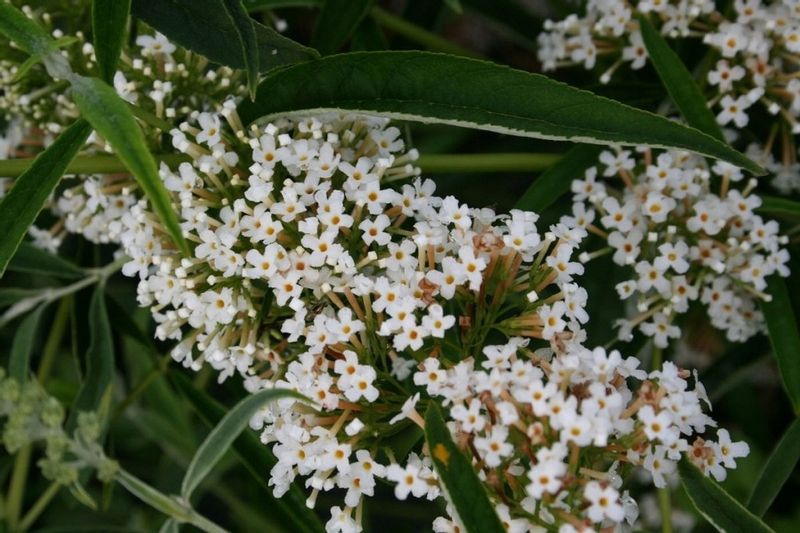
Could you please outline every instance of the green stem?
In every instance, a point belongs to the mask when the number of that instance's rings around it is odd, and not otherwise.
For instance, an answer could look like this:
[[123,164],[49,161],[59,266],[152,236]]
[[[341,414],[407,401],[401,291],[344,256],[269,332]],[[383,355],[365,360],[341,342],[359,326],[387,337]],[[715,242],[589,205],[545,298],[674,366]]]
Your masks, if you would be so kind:
[[670,491],[668,487],[658,489],[658,493],[659,505],[662,522],[662,533],[672,533],[673,529],[671,520],[672,516]]
[[[539,153],[474,153],[472,154],[433,154],[422,156],[414,163],[425,173],[435,174],[440,173],[516,172],[537,172],[545,170],[563,158],[561,154]],[[78,156],[72,160],[64,174],[104,174],[127,173],[128,171],[124,164],[114,155],[93,155],[91,156]],[[18,159],[0,160],[0,176],[9,177],[18,177],[29,168],[33,159]],[[177,168],[180,164],[191,160],[189,156],[182,154],[164,154],[155,156],[157,161],[165,164],[172,169]]]
[[652,357],[652,370],[660,370],[662,366],[663,358],[663,350],[658,347],[654,347]]
[[9,488],[8,498],[6,504],[7,522],[9,530],[13,532],[18,530],[18,527],[26,485],[30,459],[31,460],[32,448],[29,443],[20,449],[14,461],[14,466]]
[[399,35],[417,43],[429,50],[437,52],[442,52],[462,56],[477,58],[483,58],[480,54],[463,48],[441,37],[378,7],[373,7],[369,15],[379,24]]
[[[65,171],[65,175],[78,174],[105,174],[128,173],[127,167],[114,155],[94,155],[90,156],[79,156],[74,158]],[[33,158],[0,160],[0,177],[18,177],[32,165]],[[176,168],[180,163],[190,161],[190,157],[183,154],[168,154],[164,155],[155,155],[156,161],[164,163],[171,168]]]
[[165,132],[169,132],[175,126],[168,121],[163,119],[148,111],[128,102],[128,106],[134,116],[146,124],[156,128]]
[[415,164],[425,173],[468,173],[491,172],[536,172],[546,170],[561,159],[562,154],[536,153],[480,153],[476,154],[434,154],[421,156]]
[[37,500],[24,516],[20,523],[19,528],[22,532],[28,530],[35,522],[50,502],[57,494],[61,488],[61,484],[57,482],[53,482],[48,488]]
[[115,477],[116,481],[132,494],[148,505],[179,522],[184,522],[190,524],[207,533],[226,533],[226,530],[198,513],[186,503],[162,493],[148,484],[124,470],[120,468]]
[[4,314],[0,318],[0,327],[5,326],[10,321],[42,303],[48,303],[62,298],[72,294],[84,288],[99,282],[103,282],[122,267],[129,259],[123,256],[117,260],[99,269],[88,269],[89,275],[86,277],[72,284],[57,288],[52,288],[44,289],[39,293],[24,299],[16,303]]
[[64,298],[60,302],[56,312],[50,332],[42,352],[42,356],[37,374],[37,378],[40,383],[44,383],[48,378],[54,362],[65,331],[70,312],[71,304],[71,298]]

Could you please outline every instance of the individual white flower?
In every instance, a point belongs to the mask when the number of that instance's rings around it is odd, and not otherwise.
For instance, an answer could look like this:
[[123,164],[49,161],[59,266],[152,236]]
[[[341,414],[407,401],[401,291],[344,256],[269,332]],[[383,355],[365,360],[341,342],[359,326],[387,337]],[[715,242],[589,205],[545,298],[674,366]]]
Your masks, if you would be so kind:
[[597,523],[607,519],[617,522],[622,522],[625,515],[624,510],[619,500],[619,494],[617,490],[608,485],[604,486],[596,481],[590,481],[584,489],[583,496],[589,502],[589,506],[586,512],[589,519],[593,522]]

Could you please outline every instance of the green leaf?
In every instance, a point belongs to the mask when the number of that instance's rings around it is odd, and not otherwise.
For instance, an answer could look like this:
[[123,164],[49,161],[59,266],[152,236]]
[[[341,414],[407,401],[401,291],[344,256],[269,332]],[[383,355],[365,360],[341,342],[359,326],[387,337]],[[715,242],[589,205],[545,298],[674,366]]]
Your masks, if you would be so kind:
[[186,522],[208,533],[226,533],[226,530],[201,515],[189,506],[188,502],[166,495],[121,468],[116,475],[115,480],[131,493],[145,503],[179,523]]
[[239,107],[240,116],[248,123],[260,118],[343,110],[383,115],[399,119],[448,124],[528,137],[569,140],[594,144],[646,145],[686,149],[736,164],[758,174],[765,173],[759,166],[725,144],[703,133],[661,117],[566,85],[548,78],[480,60],[419,51],[386,51],[382,52],[359,52],[331,56],[274,71],[260,84],[255,102],[244,101]]
[[188,501],[192,493],[228,450],[233,442],[245,428],[253,416],[266,404],[280,399],[293,398],[300,400],[305,400],[303,396],[293,391],[278,389],[268,389],[248,396],[242,400],[227,413],[212,431],[198,449],[189,466],[183,480],[181,488],[181,496]]
[[21,323],[16,332],[12,343],[8,367],[9,376],[20,383],[27,381],[30,370],[30,358],[36,339],[36,333],[45,305],[41,305],[28,315]]
[[127,26],[131,0],[92,0],[92,25],[94,49],[102,80],[112,84],[127,32]]
[[760,306],[765,319],[773,352],[776,358],[784,387],[791,401],[796,415],[800,415],[800,334],[791,301],[791,296],[784,280],[777,275],[773,275],[767,281],[767,292],[771,297],[771,301],[760,300]]
[[795,420],[790,426],[781,439],[767,461],[751,493],[747,503],[747,508],[758,516],[763,516],[779,493],[781,489],[792,473],[800,460],[800,420]]
[[536,178],[529,188],[523,194],[515,204],[515,208],[539,213],[554,203],[564,194],[570,190],[572,180],[582,178],[586,169],[596,164],[602,148],[594,145],[585,145],[581,144],[570,149],[558,162]]
[[43,62],[49,74],[54,77],[65,78],[70,75],[71,69],[66,59],[58,51],[58,43],[42,28],[18,9],[7,2],[1,2],[0,7],[0,31],[13,41],[23,50]]
[[[244,69],[246,66],[237,35],[239,31],[225,12],[224,0],[133,0],[132,13],[180,45],[203,55],[215,62],[235,68]],[[258,52],[258,67],[261,72],[265,72],[275,67],[312,59],[319,56],[317,52],[281,35],[274,30],[253,20]]]
[[456,447],[442,417],[441,410],[433,401],[428,407],[425,417],[425,436],[434,466],[440,478],[440,485],[446,498],[454,508],[458,524],[469,533],[504,533],[505,530],[489,498],[483,483],[479,479],[469,459]]
[[151,507],[166,515],[180,522],[187,522],[191,520],[191,512],[171,498],[121,468],[115,478],[126,490]]
[[33,223],[72,159],[81,148],[91,132],[91,128],[85,120],[78,120],[68,128],[43,152],[37,157],[29,168],[17,179],[9,192],[0,202],[0,276],[2,275],[28,229]]
[[365,16],[374,0],[326,0],[323,5],[318,17],[311,41],[311,46],[316,49],[323,55],[328,55],[334,53],[341,48],[353,34],[356,28]]
[[77,420],[78,413],[82,411],[94,411],[98,409],[106,392],[112,385],[114,365],[114,346],[112,332],[107,313],[105,301],[105,285],[101,283],[96,286],[90,304],[88,317],[90,336],[90,342],[86,355],[86,365],[84,382],[73,403],[67,426],[74,429]]
[[641,14],[638,18],[641,32],[648,54],[658,74],[672,99],[689,125],[724,142],[724,137],[721,129],[716,120],[715,116],[707,104],[706,100],[691,74],[678,56],[670,47],[660,34],[653,26],[648,17]]
[[66,279],[78,279],[85,276],[84,271],[70,261],[23,241],[9,263],[7,269],[11,271],[21,272],[33,274],[41,274],[57,278]]
[[223,0],[223,4],[231,23],[235,30],[237,38],[241,48],[242,59],[247,75],[250,97],[254,98],[259,79],[259,54],[256,30],[255,26],[256,21],[251,18],[243,6],[241,0]]
[[44,56],[57,49],[55,42],[45,30],[21,11],[7,2],[1,2],[0,7],[0,31],[13,41],[23,50],[33,56]]
[[718,483],[704,475],[692,462],[684,456],[679,463],[678,467],[683,488],[696,510],[714,527],[722,533],[739,531],[751,533],[766,532],[773,531],[758,518],[722,489]]
[[26,289],[13,287],[11,288],[0,288],[0,307],[8,306],[19,302],[28,298],[40,296],[42,293],[42,289]]
[[[280,519],[286,521],[292,531],[321,533],[324,529],[315,513],[311,512],[305,505],[306,494],[293,482],[289,491],[280,498],[273,498],[264,473],[270,471],[277,461],[272,453],[259,439],[256,433],[245,431],[233,443],[233,448],[242,463],[258,483],[268,491],[266,495],[281,515]],[[175,386],[180,389],[199,417],[212,427],[218,424],[226,414],[226,408],[201,390],[197,389],[185,375],[173,372],[170,376]]]
[[793,219],[800,219],[800,202],[782,197],[761,196],[762,205],[755,210],[759,213],[765,214],[782,218]]
[[443,0],[445,4],[446,5],[453,11],[458,14],[462,14],[463,13],[463,9],[461,5],[460,0]]
[[364,18],[354,32],[351,39],[350,46],[351,51],[369,51],[384,50],[388,48],[388,43],[384,34],[380,27],[374,19],[370,18]]
[[96,78],[75,76],[72,81],[73,98],[81,111],[82,115],[111,146],[119,158],[132,173],[147,197],[152,207],[176,245],[185,255],[189,255],[189,250],[181,229],[174,207],[159,175],[155,160],[146,145],[143,134],[126,104],[109,85]]

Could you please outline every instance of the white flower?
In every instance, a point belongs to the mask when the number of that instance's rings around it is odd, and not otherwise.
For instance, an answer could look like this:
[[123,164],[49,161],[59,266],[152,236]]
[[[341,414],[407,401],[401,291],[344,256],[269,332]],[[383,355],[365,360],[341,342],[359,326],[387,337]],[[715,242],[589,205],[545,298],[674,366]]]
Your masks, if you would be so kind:
[[715,448],[720,459],[726,468],[732,469],[736,467],[736,458],[746,457],[750,452],[748,444],[742,441],[738,442],[731,441],[729,433],[726,429],[721,429],[717,431],[717,441]]
[[657,415],[651,405],[645,405],[637,412],[637,417],[643,424],[643,429],[649,440],[658,440],[663,444],[668,446],[678,438],[677,432],[672,424],[672,418],[667,410],[661,410]]
[[160,54],[169,55],[175,52],[176,48],[165,36],[160,33],[156,33],[155,36],[145,35],[139,35],[136,39],[136,44],[142,47],[142,51],[143,55],[158,55]]
[[589,481],[584,489],[583,496],[590,504],[586,512],[591,521],[597,523],[607,519],[617,522],[623,521],[625,514],[624,510],[619,500],[619,494],[617,490],[608,485],[604,486],[596,481]]
[[535,465],[529,470],[527,475],[530,481],[526,488],[526,492],[535,499],[540,500],[545,493],[554,494],[560,489],[562,483],[560,478],[565,475],[567,471],[567,465],[560,460],[548,460],[546,461],[541,461]]
[[660,254],[654,261],[654,265],[659,271],[666,272],[667,268],[672,268],[677,274],[683,274],[687,272],[689,268],[689,263],[687,259],[689,256],[689,248],[683,240],[679,240],[674,243],[665,243],[659,246],[658,250]]
[[743,128],[748,124],[749,120],[747,113],[745,112],[753,103],[745,96],[741,96],[734,98],[726,94],[719,103],[721,110],[717,117],[717,122],[721,125],[725,125],[733,121],[737,128]]
[[476,436],[474,440],[474,444],[477,450],[483,455],[483,459],[486,465],[490,467],[495,467],[500,465],[504,458],[510,455],[514,448],[511,444],[506,441],[508,437],[508,428],[500,425],[495,425],[485,437],[480,436]]
[[368,218],[362,221],[358,226],[362,233],[362,239],[368,246],[374,243],[383,246],[387,245],[392,237],[384,231],[392,223],[386,215],[381,214],[373,219]]
[[455,317],[451,315],[445,315],[442,306],[438,304],[433,304],[428,309],[428,314],[422,318],[422,324],[425,329],[429,331],[431,336],[438,338],[444,338],[445,332],[455,324]]
[[445,383],[446,378],[446,374],[444,370],[440,368],[440,364],[437,359],[428,357],[422,363],[423,367],[420,371],[415,373],[413,379],[415,385],[426,387],[428,394],[433,395],[437,394]]
[[221,123],[218,115],[207,113],[200,113],[198,116],[198,120],[201,130],[196,136],[196,141],[207,144],[210,147],[212,147],[220,142],[221,138]]
[[[356,402],[363,398],[369,402],[373,402],[379,397],[379,392],[373,383],[376,378],[376,374],[375,369],[370,366],[360,364],[355,374],[348,376],[349,387],[344,389],[344,394],[347,399],[352,402]],[[341,377],[338,383],[342,381]]]
[[411,494],[416,497],[422,497],[427,493],[428,489],[426,480],[420,477],[420,467],[409,461],[405,468],[397,464],[390,465],[386,470],[386,478],[396,483],[394,491],[395,497],[399,500],[405,500]]

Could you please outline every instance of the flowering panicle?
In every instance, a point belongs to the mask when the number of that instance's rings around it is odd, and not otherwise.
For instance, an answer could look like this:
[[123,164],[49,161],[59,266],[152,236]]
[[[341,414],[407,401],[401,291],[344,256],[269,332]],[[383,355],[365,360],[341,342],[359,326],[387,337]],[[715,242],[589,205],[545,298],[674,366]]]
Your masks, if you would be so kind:
[[[123,52],[112,85],[123,99],[159,119],[174,123],[186,118],[192,111],[208,109],[229,97],[241,94],[240,74],[227,67],[211,67],[205,58],[175,45],[160,34],[142,33],[136,39],[136,46]],[[51,80],[40,64],[22,72],[18,63],[0,59],[0,106],[8,124],[0,143],[0,158],[33,157],[49,145],[62,130],[77,119],[79,112],[73,101],[58,90],[58,82]],[[66,178],[67,187],[57,193],[50,207],[57,220],[49,228],[31,227],[29,233],[35,245],[55,253],[68,233],[77,233],[95,243],[119,243],[120,217],[138,198],[136,181],[127,173],[116,174],[99,174]],[[79,32],[60,49],[78,73],[91,75],[97,68],[93,45]],[[48,13],[24,8],[26,14],[50,29],[54,38],[64,37]],[[103,153],[111,151],[105,140],[93,133],[83,153]],[[148,140],[156,151],[160,145],[160,133],[146,128]],[[0,198],[4,194],[8,185],[0,179]]]
[[[740,129],[747,126],[754,111],[759,108],[776,119],[764,152],[771,153],[776,133],[787,138],[800,133],[800,4],[795,0],[775,0],[767,3],[757,0],[735,0],[730,17],[716,10],[713,0],[642,0],[631,2],[614,0],[610,1],[589,1],[585,17],[572,15],[559,22],[547,21],[544,32],[538,36],[538,55],[545,71],[572,64],[580,64],[592,70],[601,57],[611,57],[611,65],[600,77],[600,82],[607,83],[622,64],[629,63],[632,69],[641,69],[647,62],[648,58],[636,15],[649,16],[662,34],[672,38],[691,39],[700,38],[718,57],[702,71],[700,80],[710,107],[715,110],[719,125]],[[786,192],[800,191],[800,174],[794,142],[777,143],[783,154],[776,172],[775,186]]]
[[788,276],[786,237],[780,236],[777,222],[763,219],[756,211],[762,200],[752,192],[754,180],[741,191],[731,188],[731,183],[743,180],[741,170],[719,161],[709,168],[703,159],[685,152],[670,151],[653,153],[648,149],[638,153],[619,149],[602,152],[598,165],[588,168],[583,179],[573,181],[573,215],[561,218],[566,222],[574,221],[604,240],[604,246],[595,252],[581,254],[581,260],[588,261],[603,254],[613,254],[614,263],[628,268],[633,277],[616,286],[620,299],[634,299],[638,316],[618,322],[620,339],[628,339],[635,328],[654,339],[656,346],[666,347],[670,339],[680,336],[680,327],[674,323],[676,316],[686,312],[694,301],[705,304],[712,324],[725,332],[729,340],[742,341],[764,329],[763,317],[757,305],[758,299],[765,299],[766,278],[773,274]]
[[[414,375],[426,385],[428,393],[448,405],[455,438],[472,457],[490,491],[504,509],[499,511],[510,531],[541,530],[535,526],[560,525],[559,531],[583,531],[627,522],[634,525],[638,515],[637,504],[622,487],[623,478],[636,466],[649,473],[656,487],[666,487],[666,478],[675,471],[677,462],[684,454],[704,471],[722,481],[726,476],[726,468],[735,468],[735,459],[748,454],[746,443],[732,443],[726,430],[718,430],[716,442],[692,436],[717,425],[703,411],[702,404],[708,401],[701,384],[694,379],[694,388],[689,387],[689,373],[668,362],[659,370],[647,373],[638,368],[639,361],[601,348],[589,350],[572,341],[554,354],[532,353],[521,338],[511,338],[507,344],[486,347],[482,364],[470,359],[459,362],[431,382],[429,367]],[[451,531],[451,522],[440,518],[438,531]],[[632,382],[641,382],[635,389],[628,386]]]
[[[314,410],[287,398],[263,409],[251,422],[279,459],[269,477],[276,494],[281,496],[298,477],[304,478],[312,507],[319,492],[342,489],[345,505],[332,507],[329,531],[359,531],[363,496],[371,496],[379,478],[394,484],[396,498],[441,496],[437,477],[426,454],[397,457],[386,449],[392,438],[423,424],[419,410],[434,400],[449,407],[454,433],[496,495],[518,522],[571,524],[619,523],[635,503],[619,494],[607,469],[638,464],[653,472],[658,484],[680,454],[698,445],[707,470],[724,477],[716,444],[687,439],[714,423],[701,412],[698,389],[688,390],[685,373],[672,366],[649,376],[637,368],[638,360],[583,349],[586,291],[575,282],[584,266],[572,256],[587,233],[583,223],[566,220],[538,234],[535,214],[518,210],[501,216],[488,209],[472,209],[451,197],[436,197],[432,182],[416,178],[415,151],[406,152],[398,130],[379,119],[340,114],[243,128],[231,104],[219,114],[198,113],[171,133],[175,147],[193,158],[173,171],[162,165],[161,173],[180,215],[183,231],[193,250],[192,257],[180,257],[142,198],[123,217],[122,246],[131,259],[122,271],[139,277],[139,301],[152,309],[159,338],[177,340],[172,357],[196,369],[207,363],[219,371],[220,381],[238,372],[250,391],[274,387],[296,390],[316,403]],[[562,503],[568,497],[592,503],[584,513]],[[646,380],[636,391],[627,388],[627,376]],[[506,503],[506,488],[521,497]]]

